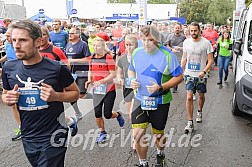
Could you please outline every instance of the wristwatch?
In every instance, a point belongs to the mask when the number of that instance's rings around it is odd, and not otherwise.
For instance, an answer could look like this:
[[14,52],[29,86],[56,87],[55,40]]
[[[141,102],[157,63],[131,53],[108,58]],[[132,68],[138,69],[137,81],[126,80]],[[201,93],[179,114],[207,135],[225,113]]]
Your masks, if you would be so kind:
[[159,85],[159,91],[157,92],[161,92],[160,93],[164,91],[162,85]]

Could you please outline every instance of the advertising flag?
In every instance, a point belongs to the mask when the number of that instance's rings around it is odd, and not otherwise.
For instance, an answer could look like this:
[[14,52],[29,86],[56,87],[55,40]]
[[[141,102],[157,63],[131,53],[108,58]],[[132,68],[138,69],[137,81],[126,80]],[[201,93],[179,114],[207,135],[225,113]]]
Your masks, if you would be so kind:
[[73,0],[66,0],[66,6],[67,14],[68,16],[72,14],[73,4]]

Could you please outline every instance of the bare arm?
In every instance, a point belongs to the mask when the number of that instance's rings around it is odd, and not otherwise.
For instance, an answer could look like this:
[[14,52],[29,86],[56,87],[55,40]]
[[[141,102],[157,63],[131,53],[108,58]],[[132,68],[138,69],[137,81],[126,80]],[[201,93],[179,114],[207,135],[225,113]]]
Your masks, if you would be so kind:
[[89,62],[90,58],[88,57],[83,57],[85,58],[75,59],[71,59],[73,58],[68,59],[68,63],[70,63],[70,65],[74,65],[72,64],[78,65],[82,65],[88,62]]
[[131,78],[136,78],[136,73],[130,70],[128,70],[128,77]]
[[92,73],[89,69],[88,74],[88,81],[86,81],[85,86],[86,89],[88,89],[89,84],[91,84],[93,82],[92,77]]
[[138,81],[137,83],[136,77],[136,73],[130,70],[128,70],[128,77],[129,77],[131,81],[130,82],[130,86],[133,87],[131,88],[135,90],[136,89],[140,87],[140,83]]
[[179,76],[171,78],[170,80],[162,84],[163,89],[166,90],[174,87],[180,84],[183,80],[183,76],[181,73]]
[[111,73],[106,77],[99,81],[97,81],[101,83],[99,84],[110,83],[114,81],[112,80],[116,77],[116,73],[115,70],[110,70],[109,72]]
[[2,63],[6,61],[7,61],[7,55],[6,55],[0,59],[0,63]]
[[206,66],[203,71],[202,71],[199,73],[199,77],[202,78],[204,77],[205,73],[206,72],[210,70],[211,66],[214,62],[213,55],[214,54],[210,53],[208,55],[208,62]]
[[186,52],[183,52],[183,55],[181,61],[181,67],[183,68],[186,64],[187,60],[187,56]]
[[[173,87],[178,85],[179,84],[183,81],[183,76],[181,73],[179,76],[171,78],[171,79],[166,82],[161,84],[161,85],[163,88],[163,90],[167,90]],[[152,86],[146,86],[148,91],[152,94],[153,93],[159,92],[159,88],[161,88],[160,85],[159,85],[156,83],[151,81]]]
[[117,77],[116,77],[119,82],[119,84],[122,84],[123,78],[123,69],[119,67],[117,69]]

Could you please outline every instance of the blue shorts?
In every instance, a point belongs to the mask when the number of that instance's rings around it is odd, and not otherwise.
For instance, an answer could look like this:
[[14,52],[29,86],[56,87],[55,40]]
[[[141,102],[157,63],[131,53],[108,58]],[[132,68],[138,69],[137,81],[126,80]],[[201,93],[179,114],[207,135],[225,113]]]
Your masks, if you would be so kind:
[[186,90],[188,91],[192,91],[195,95],[196,91],[196,89],[198,93],[206,93],[207,91],[207,78],[204,78],[192,77],[188,75],[186,75],[185,74],[184,79],[186,86]]
[[22,140],[24,149],[24,151],[30,163],[33,167],[64,167],[65,154],[67,149],[68,148],[63,146],[61,147],[55,147],[51,146],[51,144],[47,142],[28,142],[24,140]]

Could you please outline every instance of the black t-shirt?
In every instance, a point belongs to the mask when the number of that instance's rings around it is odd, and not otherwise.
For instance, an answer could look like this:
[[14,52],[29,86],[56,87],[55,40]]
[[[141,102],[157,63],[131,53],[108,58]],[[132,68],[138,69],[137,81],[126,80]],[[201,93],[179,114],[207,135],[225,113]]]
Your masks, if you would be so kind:
[[0,29],[0,33],[3,34],[5,34],[7,30],[3,25]]
[[[18,60],[14,60],[8,61],[4,64],[2,74],[3,88],[7,90],[12,90],[17,83],[19,88],[23,88],[25,86],[24,82],[28,82],[39,83],[42,81],[47,84],[51,85],[53,89],[57,92],[62,92],[64,88],[70,86],[74,81],[72,76],[68,69],[64,66],[60,65],[59,62],[54,61],[47,58],[43,58],[41,62],[33,65],[24,65],[22,61]],[[67,137],[67,128],[63,126],[65,123],[65,118],[63,102],[47,102],[48,107],[43,109],[37,109],[32,111],[22,110],[18,103],[18,108],[20,115],[21,121],[21,125],[22,139],[26,141],[33,142],[50,142],[52,134],[56,134],[56,140]],[[57,133],[57,130],[62,130],[66,133]],[[41,84],[37,85],[41,87]]]

